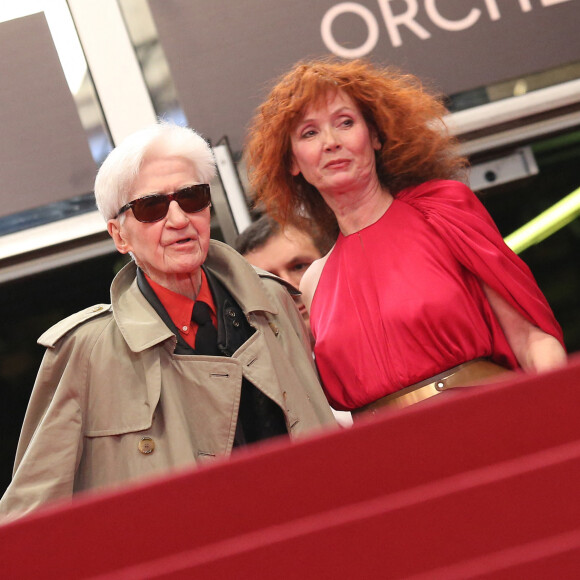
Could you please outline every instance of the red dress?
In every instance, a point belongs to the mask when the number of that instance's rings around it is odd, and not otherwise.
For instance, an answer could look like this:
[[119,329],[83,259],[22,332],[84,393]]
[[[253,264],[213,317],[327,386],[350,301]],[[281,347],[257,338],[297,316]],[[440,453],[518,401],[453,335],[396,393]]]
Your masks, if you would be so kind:
[[518,368],[517,361],[481,286],[482,281],[495,290],[529,321],[563,342],[561,329],[527,266],[505,244],[495,224],[475,194],[465,185],[456,181],[434,180],[400,192],[384,215],[375,223],[349,236],[340,235],[325,265],[312,301],[310,319],[314,336],[316,361],[328,399],[335,409],[352,410],[464,362],[480,357],[487,357],[510,368]]

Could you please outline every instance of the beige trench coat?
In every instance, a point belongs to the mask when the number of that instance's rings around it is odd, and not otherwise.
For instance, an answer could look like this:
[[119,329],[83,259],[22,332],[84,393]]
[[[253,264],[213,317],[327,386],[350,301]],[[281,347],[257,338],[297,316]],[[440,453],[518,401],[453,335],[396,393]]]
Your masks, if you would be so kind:
[[261,276],[229,246],[212,240],[205,266],[220,279],[238,303],[257,332],[231,357],[173,354],[176,339],[137,288],[134,263],[128,265],[113,279],[110,305],[93,306],[58,323],[38,339],[47,348],[29,404],[18,447],[13,480],[0,503],[0,517],[23,514],[48,501],[72,497],[75,492],[114,485],[227,455],[232,451],[243,375],[283,409],[291,439],[336,423],[318,381],[304,325],[287,289],[276,279]]

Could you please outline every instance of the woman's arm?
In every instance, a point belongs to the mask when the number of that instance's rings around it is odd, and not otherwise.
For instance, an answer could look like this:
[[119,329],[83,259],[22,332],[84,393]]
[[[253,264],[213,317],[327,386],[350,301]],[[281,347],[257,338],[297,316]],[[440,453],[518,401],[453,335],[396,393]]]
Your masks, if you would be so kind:
[[558,340],[531,323],[526,319],[501,297],[495,290],[484,284],[483,289],[510,345],[521,367],[526,371],[541,372],[566,365],[567,356],[564,349]]

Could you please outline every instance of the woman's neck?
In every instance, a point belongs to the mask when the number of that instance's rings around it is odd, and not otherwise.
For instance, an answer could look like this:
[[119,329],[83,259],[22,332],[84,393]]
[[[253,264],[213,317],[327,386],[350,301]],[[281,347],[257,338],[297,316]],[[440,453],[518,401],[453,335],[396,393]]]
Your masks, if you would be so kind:
[[347,192],[340,195],[324,196],[323,197],[336,217],[341,233],[346,236],[361,230],[378,221],[384,214],[390,206],[394,198],[389,191],[378,186],[365,191]]

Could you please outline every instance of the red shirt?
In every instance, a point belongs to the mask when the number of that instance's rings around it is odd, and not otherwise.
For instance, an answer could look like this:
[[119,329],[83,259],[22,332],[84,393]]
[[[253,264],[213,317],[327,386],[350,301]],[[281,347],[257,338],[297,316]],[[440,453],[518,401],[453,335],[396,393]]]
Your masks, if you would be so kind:
[[[173,322],[179,330],[180,334],[189,345],[194,348],[196,335],[198,326],[192,319],[192,313],[195,301],[185,296],[172,291],[156,283],[145,273],[146,279],[166,310]],[[205,272],[201,269],[202,277],[202,283],[196,301],[202,301],[209,305],[213,324],[217,327],[217,317],[215,304],[211,293]]]

